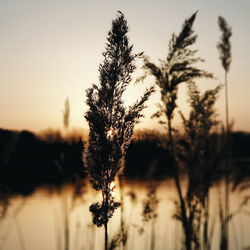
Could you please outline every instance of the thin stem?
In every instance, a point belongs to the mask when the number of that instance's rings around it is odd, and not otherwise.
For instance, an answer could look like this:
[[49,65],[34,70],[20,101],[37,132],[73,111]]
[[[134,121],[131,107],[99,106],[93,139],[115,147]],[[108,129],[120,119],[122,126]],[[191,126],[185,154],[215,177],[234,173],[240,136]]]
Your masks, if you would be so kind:
[[205,201],[205,209],[204,207],[205,213],[204,215],[205,219],[204,225],[203,238],[203,249],[206,250],[210,250],[210,244],[208,234],[209,218],[209,190],[206,198]]
[[120,194],[120,200],[122,205],[121,206],[120,222],[121,230],[121,239],[122,237],[121,244],[121,250],[124,250],[126,248],[125,244],[126,246],[125,237],[125,233],[124,216],[124,208],[123,206],[124,204],[123,200],[124,202],[124,197],[123,190],[124,192],[123,187],[124,189],[123,182],[123,176],[119,175]]
[[189,228],[187,216],[185,202],[182,193],[180,183],[180,178],[179,169],[177,164],[175,147],[173,138],[172,131],[171,119],[168,119],[168,132],[170,145],[170,149],[172,154],[173,160],[174,178],[177,190],[178,195],[180,202],[181,214],[182,220],[182,224],[184,229],[185,235],[185,240],[186,250],[191,250],[191,241],[190,228]]
[[229,114],[228,99],[228,84],[227,75],[227,71],[225,71],[225,102],[226,118],[226,130],[228,133],[229,129]]
[[105,247],[104,245],[105,250],[108,250],[108,223],[106,222],[104,223],[105,233],[105,243],[104,241]]
[[109,189],[110,191],[109,187],[108,182],[106,182],[105,187],[106,188],[102,191],[102,195],[104,202],[104,214],[105,212],[104,219],[104,249],[107,250],[108,250],[108,205]]
[[150,250],[155,250],[155,219],[153,219],[151,223],[151,246]]
[[229,186],[229,163],[230,153],[229,127],[229,116],[228,97],[228,85],[227,76],[227,72],[225,69],[225,100],[226,120],[226,152],[225,171],[225,214],[225,219],[224,217],[225,223],[224,221],[225,225],[225,249],[228,249],[229,247],[228,236],[229,238],[229,226],[228,222],[229,212],[230,208],[229,207],[230,196],[229,191],[230,193]]
[[64,248],[65,250],[69,250],[69,214],[67,202],[67,195],[66,190],[63,196],[64,218],[64,228],[65,226],[64,230],[65,242],[64,241],[65,245]]

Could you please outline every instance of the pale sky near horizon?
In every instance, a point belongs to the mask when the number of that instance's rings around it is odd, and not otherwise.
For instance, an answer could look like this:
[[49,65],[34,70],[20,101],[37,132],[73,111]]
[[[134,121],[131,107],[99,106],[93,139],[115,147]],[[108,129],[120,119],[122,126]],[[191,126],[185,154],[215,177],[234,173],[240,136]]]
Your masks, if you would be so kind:
[[[111,27],[111,22],[116,16],[118,9],[124,13],[130,27],[129,38],[134,47],[134,52],[144,51],[156,64],[159,58],[165,59],[167,52],[168,42],[173,32],[178,33],[184,20],[197,10],[199,10],[194,26],[198,39],[195,48],[199,49],[198,55],[205,59],[207,63],[201,64],[202,68],[214,73],[217,79],[212,81],[202,80],[198,82],[202,90],[214,87],[223,81],[223,70],[220,63],[216,45],[220,36],[217,21],[218,15],[224,16],[233,30],[232,45],[232,62],[229,77],[229,83],[230,119],[234,120],[234,130],[250,131],[250,47],[250,0],[244,0],[237,1],[231,0],[206,1],[202,0],[177,1],[159,0],[152,1],[142,0],[129,0],[125,1],[115,0],[74,0],[70,1],[62,0],[58,1],[52,0],[10,0],[0,2],[0,128],[37,131],[48,128],[62,128],[62,112],[65,98],[69,97],[71,108],[70,126],[87,129],[87,124],[82,115],[88,110],[85,104],[85,89],[98,82],[98,66],[102,61],[102,53],[104,49],[106,36]],[[159,101],[159,94],[155,93],[148,103],[149,108],[145,112],[146,118],[142,119],[139,128],[160,128],[156,120],[149,119]],[[146,86],[151,85],[153,78],[148,78],[146,82],[139,86],[131,86],[125,97],[129,104],[141,95]],[[224,90],[222,90],[217,104],[219,119],[224,120]],[[180,89],[179,102],[179,109],[187,112],[186,95],[186,89]],[[178,118],[175,126],[181,126]],[[139,71],[134,75],[140,75]]]

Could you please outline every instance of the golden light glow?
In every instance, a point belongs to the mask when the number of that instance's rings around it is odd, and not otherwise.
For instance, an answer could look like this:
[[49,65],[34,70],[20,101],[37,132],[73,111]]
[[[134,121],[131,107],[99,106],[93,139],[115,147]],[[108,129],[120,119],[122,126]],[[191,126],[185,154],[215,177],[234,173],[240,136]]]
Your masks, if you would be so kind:
[[117,199],[118,195],[116,188],[115,190],[116,185],[115,181],[112,181],[110,185],[110,192],[112,196],[112,197],[116,197]]
[[[234,130],[250,130],[250,116],[247,116],[250,104],[248,96],[249,90],[249,56],[248,52],[249,36],[247,23],[249,14],[250,1],[241,1],[241,5],[236,1],[222,0],[219,5],[212,1],[199,2],[193,1],[172,2],[160,0],[156,4],[152,1],[139,2],[127,1],[109,1],[104,4],[99,1],[74,1],[74,5],[69,1],[65,1],[59,6],[49,1],[26,1],[21,3],[17,0],[12,1],[1,1],[0,6],[2,12],[0,26],[2,34],[0,41],[1,56],[0,61],[0,128],[13,129],[27,129],[33,131],[39,131],[48,127],[55,128],[62,127],[62,117],[61,112],[65,98],[69,97],[71,108],[70,123],[72,127],[89,128],[87,123],[82,115],[88,110],[84,93],[85,89],[91,87],[93,82],[97,84],[99,75],[98,66],[103,61],[102,54],[106,41],[106,35],[111,26],[111,21],[116,15],[117,8],[124,12],[130,27],[129,36],[133,45],[135,53],[143,51],[157,64],[159,58],[164,59],[167,54],[167,45],[173,31],[178,33],[185,18],[191,15],[195,10],[199,9],[199,17],[195,22],[195,30],[199,38],[197,42],[198,55],[207,60],[201,67],[213,73],[218,79],[207,84],[205,80],[201,80],[199,86],[204,89],[213,88],[225,78],[223,72],[216,47],[219,37],[219,32],[216,20],[218,13],[227,19],[233,30],[232,45],[232,65],[229,76],[229,84],[230,116],[235,122]],[[151,128],[158,129],[162,128],[155,119],[150,118],[157,110],[156,106],[160,101],[159,93],[155,93],[147,103],[148,108],[144,111],[145,117],[136,128]],[[124,98],[125,104],[131,105],[144,91],[144,87],[150,86],[153,82],[154,78],[147,78],[144,84],[132,85],[125,94]],[[178,102],[179,109],[185,112],[187,108],[186,99],[186,89],[179,91]],[[222,90],[217,106],[220,120],[224,120],[224,94]],[[141,76],[140,64],[138,60],[136,75]],[[175,114],[176,125],[181,125],[178,114]],[[140,19],[138,13],[134,11],[135,6],[140,9]],[[107,132],[107,136],[112,137],[112,131]],[[167,25],[162,29],[162,22]],[[147,18],[150,12],[151,18]]]
[[113,128],[111,127],[107,132],[107,137],[109,140],[113,139],[114,135],[118,132]]
[[112,194],[114,194],[114,189],[116,186],[114,181],[112,181],[110,185],[110,189]]

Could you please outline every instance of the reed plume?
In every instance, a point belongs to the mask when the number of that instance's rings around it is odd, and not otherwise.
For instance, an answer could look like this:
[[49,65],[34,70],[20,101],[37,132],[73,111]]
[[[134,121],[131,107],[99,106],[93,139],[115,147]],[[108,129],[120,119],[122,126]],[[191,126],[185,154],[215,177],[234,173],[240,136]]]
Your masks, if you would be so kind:
[[128,25],[123,13],[118,12],[118,16],[112,23],[112,27],[108,34],[105,52],[103,54],[104,59],[102,64],[100,64],[99,69],[100,76],[99,77],[100,85],[94,84],[91,88],[87,89],[87,104],[89,108],[85,115],[87,121],[90,129],[88,146],[85,155],[85,165],[94,189],[102,191],[102,203],[96,202],[90,206],[90,210],[93,216],[93,223],[99,227],[104,225],[105,229],[105,250],[108,250],[108,222],[114,212],[121,204],[115,201],[112,192],[114,187],[113,184],[117,176],[122,170],[122,162],[132,137],[134,128],[140,117],[142,117],[142,111],[145,107],[145,103],[154,90],[153,87],[149,88],[135,104],[125,108],[122,97],[124,92],[130,83],[132,79],[131,75],[136,68],[135,63],[136,58],[140,57],[143,53],[137,54],[132,53],[133,46],[129,44],[127,35],[128,31]]
[[[178,158],[185,168],[187,175],[188,184],[185,199],[188,226],[190,230],[192,249],[199,250],[202,242],[201,237],[203,234],[203,245],[204,249],[209,249],[208,230],[208,212],[209,190],[212,184],[212,174],[220,161],[220,153],[216,151],[211,136],[212,130],[217,123],[215,110],[214,106],[218,96],[221,86],[219,86],[212,90],[208,90],[201,94],[196,84],[194,83],[189,83],[188,87],[189,91],[189,99],[191,110],[188,119],[181,112],[182,122],[183,120],[184,133],[178,143]],[[181,219],[180,215],[176,218]],[[201,219],[204,214],[204,220]]]
[[147,75],[152,75],[155,79],[155,84],[160,88],[161,94],[161,102],[159,111],[153,117],[160,117],[165,114],[167,122],[167,130],[169,141],[169,147],[173,160],[174,178],[180,204],[181,218],[182,223],[185,235],[185,245],[187,250],[191,250],[191,236],[187,218],[187,211],[183,194],[181,189],[179,167],[177,163],[175,140],[173,136],[174,130],[172,126],[172,121],[174,116],[174,112],[177,106],[176,102],[177,100],[178,88],[180,84],[194,81],[195,79],[204,78],[212,78],[212,74],[204,70],[195,67],[196,63],[205,61],[201,58],[196,56],[197,50],[192,49],[191,46],[197,41],[197,35],[194,33],[193,26],[197,13],[196,11],[191,17],[185,20],[179,35],[173,34],[169,44],[169,50],[167,58],[165,60],[161,60],[159,66],[151,62],[148,57],[144,57],[144,66],[145,74],[138,80],[144,80]]
[[228,92],[228,75],[232,59],[231,52],[231,44],[230,39],[232,35],[232,31],[224,17],[218,16],[218,24],[221,31],[221,38],[217,46],[222,66],[224,70],[225,92],[225,105],[226,127],[226,151],[225,174],[225,197],[224,218],[222,234],[221,245],[220,250],[228,250],[228,236],[229,232],[228,223],[227,217],[228,217],[230,212],[229,203],[230,196],[229,195],[230,190],[229,189],[229,171],[230,145],[230,141],[229,136],[230,131],[229,118]]

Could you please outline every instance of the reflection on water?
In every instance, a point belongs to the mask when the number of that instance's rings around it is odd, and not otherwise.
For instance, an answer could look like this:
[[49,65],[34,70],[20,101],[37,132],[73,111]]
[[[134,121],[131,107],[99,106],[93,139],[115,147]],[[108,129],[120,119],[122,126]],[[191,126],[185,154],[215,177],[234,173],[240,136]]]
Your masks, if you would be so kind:
[[[98,228],[92,225],[91,215],[88,209],[89,205],[98,199],[97,194],[90,188],[86,188],[86,193],[79,199],[73,199],[72,189],[68,187],[61,192],[54,192],[50,194],[45,190],[40,189],[28,198],[18,197],[11,200],[9,208],[5,217],[1,220],[0,233],[0,249],[7,250],[63,250],[67,249],[74,250],[98,250],[102,249],[103,243],[103,228]],[[144,183],[128,183],[124,189],[124,217],[126,225],[128,225],[128,236],[127,249],[146,250],[150,250],[151,229],[149,224],[143,223],[142,216],[142,206],[147,194],[147,185]],[[161,250],[170,249],[170,250],[181,249],[182,240],[183,240],[180,223],[172,218],[175,211],[174,201],[176,197],[175,189],[172,181],[164,181],[158,186],[157,197],[159,200],[155,229],[156,236],[155,245],[155,249]],[[230,250],[238,249],[242,250],[250,245],[250,239],[248,236],[250,229],[250,216],[244,210],[236,212],[230,223]],[[211,205],[210,209],[211,219],[210,227],[212,235],[212,250],[219,249],[219,241],[220,237],[219,230],[219,200],[221,186],[216,186],[211,191]],[[119,230],[120,220],[120,208],[109,222],[109,231],[110,239]],[[237,211],[246,193],[233,192],[231,196],[231,211]],[[115,189],[115,195],[119,200],[119,190]]]

